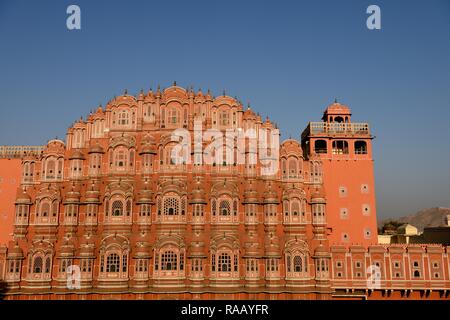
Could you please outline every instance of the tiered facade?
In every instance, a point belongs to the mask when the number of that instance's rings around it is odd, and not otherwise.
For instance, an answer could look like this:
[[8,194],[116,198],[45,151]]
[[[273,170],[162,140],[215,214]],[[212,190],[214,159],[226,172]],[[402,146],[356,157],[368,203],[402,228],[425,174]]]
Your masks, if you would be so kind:
[[[0,251],[0,276],[8,285],[7,298],[103,299],[107,298],[172,299],[209,299],[220,298],[253,299],[327,299],[335,297],[388,297],[395,291],[400,295],[415,297],[411,289],[430,297],[447,297],[450,273],[446,247],[410,247],[354,246],[344,241],[344,246],[330,246],[330,240],[338,226],[339,207],[328,202],[326,192],[332,192],[324,183],[327,174],[323,161],[356,161],[342,158],[346,144],[330,143],[329,151],[341,159],[326,158],[322,142],[317,144],[315,134],[324,135],[339,127],[359,140],[352,152],[358,151],[358,157],[371,162],[369,127],[349,125],[349,119],[324,119],[337,124],[304,133],[303,144],[289,138],[276,149],[276,128],[268,119],[263,120],[249,108],[245,110],[236,99],[226,96],[215,97],[174,85],[162,91],[142,93],[136,97],[125,94],[114,99],[69,128],[65,142],[51,139],[40,155],[30,154],[22,158],[23,171],[21,185],[17,194],[13,241]],[[252,136],[244,139],[244,150],[237,148],[237,137],[221,139],[224,149],[210,148],[212,141],[219,141],[217,133],[236,132],[239,128],[269,135],[268,145],[252,147]],[[362,202],[374,208],[353,227],[355,234],[363,234],[370,227],[376,235],[374,195],[366,196],[361,184]],[[182,132],[194,135],[198,125],[204,133],[199,139],[184,140]],[[267,173],[263,169],[266,160],[275,161],[277,170]],[[329,114],[346,106],[335,104],[326,109]],[[371,286],[367,279],[375,275],[379,281]],[[373,180],[368,179],[367,189],[374,190]],[[187,148],[178,149],[182,140]],[[212,161],[205,161],[206,155],[211,156]],[[330,212],[334,217],[327,223]]]

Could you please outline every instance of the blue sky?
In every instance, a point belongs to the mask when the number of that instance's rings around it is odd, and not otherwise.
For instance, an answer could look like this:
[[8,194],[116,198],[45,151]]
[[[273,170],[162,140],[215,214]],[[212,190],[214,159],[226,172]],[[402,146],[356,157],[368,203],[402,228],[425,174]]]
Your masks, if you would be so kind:
[[[415,1],[344,0],[340,1],[156,1],[8,1],[0,0],[0,144],[43,144],[55,136],[64,137],[66,129],[74,120],[127,89],[132,94],[144,89],[169,86],[175,79],[179,85],[212,90],[216,94],[226,93],[251,103],[253,109],[277,122],[281,128],[283,137],[299,137],[307,122],[319,120],[325,107],[336,98],[352,108],[354,121],[369,121],[375,136],[374,150],[378,213],[379,218],[411,213],[423,208],[435,206],[450,206],[450,75],[450,2],[445,0]],[[66,27],[66,9],[72,3],[81,7],[82,30],[69,32]],[[381,7],[381,30],[371,31],[366,28],[366,9],[372,3]]]

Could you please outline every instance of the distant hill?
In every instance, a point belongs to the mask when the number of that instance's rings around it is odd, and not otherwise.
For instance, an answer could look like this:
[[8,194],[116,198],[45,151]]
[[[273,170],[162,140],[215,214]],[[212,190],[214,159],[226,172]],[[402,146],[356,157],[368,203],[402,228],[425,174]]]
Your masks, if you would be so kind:
[[423,231],[423,227],[432,227],[441,226],[445,224],[447,214],[450,215],[450,208],[436,207],[432,208],[424,209],[416,213],[398,218],[390,218],[384,219],[378,223],[381,227],[385,222],[392,221],[396,221],[413,225],[419,229],[419,231]]

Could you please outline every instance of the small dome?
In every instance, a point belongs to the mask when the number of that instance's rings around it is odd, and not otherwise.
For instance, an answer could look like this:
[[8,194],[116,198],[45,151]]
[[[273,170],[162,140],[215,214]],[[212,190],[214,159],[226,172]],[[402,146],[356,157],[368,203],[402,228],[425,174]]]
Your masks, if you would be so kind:
[[244,244],[245,248],[245,256],[251,257],[255,257],[263,255],[262,254],[261,249],[258,242],[248,242]]
[[138,194],[137,199],[137,203],[152,203],[153,201],[153,194],[152,190],[148,189],[142,189]]
[[16,199],[16,203],[27,204],[31,204],[31,198],[29,194],[24,190],[21,190],[20,194],[19,192]]
[[326,110],[326,113],[331,114],[351,114],[350,108],[347,106],[340,103],[336,101],[328,106]]
[[320,245],[315,249],[314,254],[315,255],[324,255],[324,254],[328,255],[329,253],[329,252],[326,248],[321,242]]
[[97,144],[93,145],[90,147],[88,152],[89,154],[94,153],[103,153],[101,154],[105,153],[104,149],[102,147],[98,142]]
[[250,181],[246,184],[246,188],[244,194],[244,199],[243,203],[259,203],[258,194],[252,181]]
[[272,183],[269,183],[267,187],[266,186],[266,190],[263,195],[264,201],[264,203],[269,204],[278,204],[279,202],[278,198],[278,194],[274,191],[272,187]]
[[72,189],[66,193],[65,203],[78,203],[80,200],[80,193],[77,187],[76,186],[72,186]]
[[66,241],[61,247],[59,251],[59,255],[61,256],[70,257],[74,256],[75,249],[74,248],[73,244],[70,243]]
[[85,158],[83,154],[80,150],[74,150],[69,158],[69,160],[78,159],[84,160]]
[[144,257],[149,258],[151,255],[150,245],[148,243],[144,243],[140,242],[136,244],[134,251],[134,255],[135,257],[146,258]]
[[157,154],[156,149],[155,151],[155,147],[150,146],[152,145],[147,144],[142,147],[140,152],[139,153],[140,155],[145,154]]
[[205,252],[205,246],[203,242],[192,242],[189,248],[189,256],[193,257],[194,256],[198,257],[201,256],[205,256],[204,250]]
[[280,249],[277,237],[272,239],[266,239],[265,248],[265,255],[268,256],[280,256]]
[[13,247],[9,249],[8,250],[8,257],[14,258],[18,259],[19,258],[24,258],[23,251],[20,247],[17,242],[15,242]]
[[325,192],[323,188],[321,187],[319,188],[314,188],[311,192],[311,199],[325,199]]

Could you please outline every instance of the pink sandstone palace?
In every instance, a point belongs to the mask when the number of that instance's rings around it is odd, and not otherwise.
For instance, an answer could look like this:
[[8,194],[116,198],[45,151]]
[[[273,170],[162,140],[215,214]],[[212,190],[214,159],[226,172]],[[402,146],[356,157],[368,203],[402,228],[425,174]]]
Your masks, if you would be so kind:
[[[171,154],[180,141],[172,133],[179,128],[193,134],[196,118],[202,130],[253,129],[257,132],[275,130],[276,126],[268,119],[264,120],[237,100],[225,95],[214,97],[209,93],[181,88],[175,84],[161,91],[119,96],[73,124],[67,131],[66,141],[51,139],[45,147],[2,147],[0,154],[0,280],[5,283],[4,298],[9,299],[449,299],[450,271],[448,248],[440,245],[377,245],[377,230],[371,135],[368,123],[352,123],[350,108],[337,102],[327,107],[320,122],[310,122],[301,135],[301,142],[290,138],[281,143],[276,154],[261,155],[261,148],[246,149],[239,164],[236,160],[207,163],[191,161],[203,157],[195,150],[204,150],[210,142],[205,139],[192,141],[187,161],[174,163]],[[276,159],[279,169],[272,174],[261,175],[261,162],[265,157]]]

